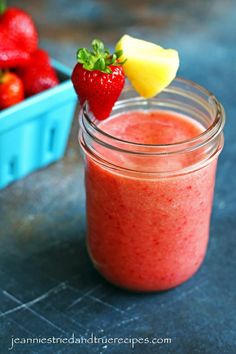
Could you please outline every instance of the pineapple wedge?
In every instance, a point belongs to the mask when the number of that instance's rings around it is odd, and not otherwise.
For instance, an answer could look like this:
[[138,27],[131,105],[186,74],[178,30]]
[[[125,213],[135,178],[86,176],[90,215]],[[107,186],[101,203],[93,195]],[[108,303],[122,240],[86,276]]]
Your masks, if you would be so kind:
[[179,60],[178,51],[171,49],[165,49],[153,43],[135,38],[125,34],[118,42],[116,46],[116,51],[122,50],[123,54],[120,60],[128,59],[123,65],[125,74],[128,78],[135,89],[139,94],[145,98],[150,98],[155,96],[168,86],[175,77],[179,66]]

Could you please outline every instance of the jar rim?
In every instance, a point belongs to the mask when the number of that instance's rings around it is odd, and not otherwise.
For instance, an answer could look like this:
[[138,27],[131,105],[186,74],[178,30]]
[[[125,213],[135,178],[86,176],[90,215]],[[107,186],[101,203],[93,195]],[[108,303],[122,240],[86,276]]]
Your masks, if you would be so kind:
[[[93,128],[98,133],[105,137],[115,141],[121,143],[127,144],[134,147],[158,148],[164,148],[183,147],[190,144],[195,143],[197,144],[198,141],[204,139],[204,141],[208,140],[210,137],[215,136],[215,133],[219,134],[222,130],[225,122],[225,117],[224,110],[222,106],[214,94],[209,91],[200,85],[190,80],[188,80],[178,77],[172,82],[182,84],[186,84],[193,87],[201,93],[206,95],[208,98],[208,104],[211,99],[211,104],[213,104],[216,112],[215,117],[212,123],[208,128],[198,135],[192,138],[173,143],[161,144],[149,144],[139,143],[119,138],[115,136],[110,134],[99,128],[99,125],[95,123],[91,116],[87,102],[83,105],[82,112],[88,122]],[[116,102],[115,107],[116,109],[123,103],[127,102],[130,99],[124,99]],[[170,86],[163,90],[165,92],[176,92],[176,89]],[[137,98],[133,98],[130,100],[147,100],[138,95]],[[123,91],[125,93],[125,87]],[[99,120],[94,120],[97,122]]]

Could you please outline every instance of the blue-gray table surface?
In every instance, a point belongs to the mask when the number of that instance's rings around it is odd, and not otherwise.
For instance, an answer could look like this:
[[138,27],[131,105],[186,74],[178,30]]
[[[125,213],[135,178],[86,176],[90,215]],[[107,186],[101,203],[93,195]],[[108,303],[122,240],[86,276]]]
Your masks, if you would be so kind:
[[83,165],[77,142],[77,122],[75,118],[66,155],[63,160],[12,185],[0,192],[0,353],[7,353],[11,343],[11,337],[70,337],[74,333],[76,337],[84,336],[88,338],[92,333],[99,337],[164,337],[172,338],[172,344],[138,344],[133,351],[129,345],[107,344],[33,344],[17,344],[12,352],[23,353],[141,353],[209,354],[236,353],[236,278],[235,274],[236,224],[236,83],[236,0],[173,1],[119,1],[91,0],[71,1],[55,0],[35,2],[9,0],[10,4],[21,6],[31,12],[37,23],[41,37],[41,46],[49,50],[51,55],[72,67],[76,48],[88,43],[94,37],[103,38],[111,47],[124,32],[180,50],[181,66],[179,75],[197,82],[216,94],[224,105],[227,116],[227,124],[225,128],[225,147],[219,160],[209,247],[205,262],[195,277],[180,287],[168,292],[144,295],[125,292],[110,285],[98,275],[90,263],[85,246],[85,220],[83,174]]

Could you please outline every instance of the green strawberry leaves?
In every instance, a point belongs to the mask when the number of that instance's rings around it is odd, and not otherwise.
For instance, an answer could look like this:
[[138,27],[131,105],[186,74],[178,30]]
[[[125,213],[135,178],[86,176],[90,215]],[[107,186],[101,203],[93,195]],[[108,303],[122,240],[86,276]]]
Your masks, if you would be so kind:
[[111,75],[112,71],[109,66],[113,65],[116,66],[123,65],[126,60],[120,62],[119,59],[122,56],[123,52],[122,50],[116,51],[112,54],[110,54],[109,49],[105,48],[103,42],[97,39],[92,40],[92,50],[88,50],[87,48],[82,48],[78,49],[77,54],[77,61],[84,66],[83,68],[90,71],[94,70],[98,70]]
[[6,0],[0,0],[0,15],[4,13],[6,9],[7,5],[6,7]]

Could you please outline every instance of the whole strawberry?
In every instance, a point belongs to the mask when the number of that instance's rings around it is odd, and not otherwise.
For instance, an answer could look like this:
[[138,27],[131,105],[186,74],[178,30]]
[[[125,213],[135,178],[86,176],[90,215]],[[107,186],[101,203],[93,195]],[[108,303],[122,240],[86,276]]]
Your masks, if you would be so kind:
[[9,107],[17,103],[21,102],[24,98],[24,89],[22,80],[14,73],[7,71],[6,72],[0,71],[0,109],[4,109]]
[[59,83],[56,73],[54,69],[51,65],[49,56],[47,52],[41,49],[37,49],[31,56],[28,65],[18,70],[18,75],[22,78],[24,85],[25,93],[27,97],[31,96],[53,87]]
[[26,65],[29,59],[31,53],[35,51],[38,45],[38,35],[34,24],[32,19],[29,14],[22,10],[17,8],[10,8],[6,9],[4,5],[4,1],[0,0],[0,68],[8,68]]
[[27,64],[30,58],[30,54],[24,50],[21,49],[18,45],[16,46],[5,34],[1,32],[1,28],[0,31],[0,67],[1,69],[5,69],[23,66]]
[[125,82],[125,78],[122,65],[123,63],[119,62],[119,58],[122,54],[122,51],[116,52],[110,55],[109,50],[105,49],[103,43],[99,40],[93,40],[92,45],[92,52],[85,48],[82,48],[77,51],[77,60],[78,62],[75,67],[72,74],[72,80],[75,90],[78,95],[81,106],[87,101],[90,109],[98,120],[102,120],[108,117],[123,88]]

